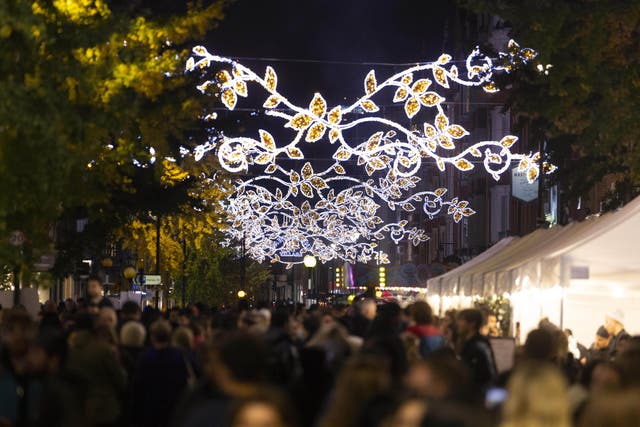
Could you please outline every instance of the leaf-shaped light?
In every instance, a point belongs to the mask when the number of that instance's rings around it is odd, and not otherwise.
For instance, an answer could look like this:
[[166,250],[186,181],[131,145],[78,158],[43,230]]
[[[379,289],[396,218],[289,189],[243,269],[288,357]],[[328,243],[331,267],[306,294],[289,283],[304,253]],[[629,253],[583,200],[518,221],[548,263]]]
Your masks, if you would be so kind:
[[414,83],[412,87],[412,91],[416,94],[421,94],[425,92],[429,88],[431,84],[431,80],[427,79],[419,79]]
[[267,98],[267,99],[263,105],[264,108],[268,108],[268,109],[277,107],[282,101],[281,97],[277,95],[272,95]]
[[230,89],[226,89],[221,93],[220,97],[222,102],[229,110],[233,110],[235,108],[237,101],[237,97],[234,91]]
[[342,114],[341,107],[339,106],[335,106],[328,114],[328,122],[331,124],[338,124],[341,122],[342,118]]
[[373,101],[369,100],[362,100],[360,103],[361,108],[367,112],[371,113],[379,111],[379,108]]
[[275,71],[271,66],[267,66],[266,69],[264,81],[265,81],[266,88],[271,91],[275,91],[275,90],[277,86],[277,75]]
[[326,130],[326,128],[324,124],[320,122],[317,122],[309,128],[305,140],[308,142],[315,142],[319,140],[323,137]]
[[412,118],[419,112],[420,108],[420,104],[418,100],[414,97],[412,95],[405,103],[404,109],[406,114],[408,118]]
[[474,168],[473,164],[467,160],[463,158],[459,158],[461,159],[456,160],[455,165],[459,170],[466,171],[470,170]]
[[377,88],[377,83],[374,70],[370,70],[365,79],[364,84],[365,93],[368,95],[372,94]]
[[456,124],[452,125],[451,125],[446,128],[446,132],[452,137],[456,139],[459,139],[469,134],[469,132],[465,130],[462,126]]
[[507,135],[500,140],[500,144],[505,148],[509,148],[517,142],[518,138],[515,136],[511,135]]
[[299,148],[295,147],[288,147],[287,149],[287,153],[290,159],[301,159],[304,157],[302,152]]
[[302,177],[304,180],[308,180],[314,173],[314,171],[310,163],[308,162],[306,162],[303,167],[301,171]]
[[445,100],[445,98],[441,97],[441,96],[434,92],[428,92],[418,97],[421,104],[427,107],[432,107],[439,104]]
[[308,198],[313,198],[314,196],[313,190],[311,186],[312,185],[310,185],[306,183],[302,183],[300,187],[300,190],[303,195]]
[[314,97],[311,102],[309,106],[309,111],[318,118],[322,118],[326,112],[327,108],[327,105],[325,100],[319,93],[315,93]]
[[393,102],[397,102],[404,101],[407,97],[409,93],[407,89],[403,87],[399,87],[396,91],[394,95]]
[[445,69],[439,66],[434,66],[433,71],[433,75],[437,83],[441,86],[445,88],[449,88],[449,85]]
[[269,151],[275,151],[276,147],[275,141],[272,135],[268,132],[264,130],[260,129],[259,132],[260,138],[265,149]]
[[284,126],[292,128],[296,130],[303,130],[307,128],[313,121],[312,117],[307,114],[303,113],[298,113]]
[[248,95],[247,86],[245,81],[240,80],[236,80],[234,86],[236,92],[238,96],[247,97]]

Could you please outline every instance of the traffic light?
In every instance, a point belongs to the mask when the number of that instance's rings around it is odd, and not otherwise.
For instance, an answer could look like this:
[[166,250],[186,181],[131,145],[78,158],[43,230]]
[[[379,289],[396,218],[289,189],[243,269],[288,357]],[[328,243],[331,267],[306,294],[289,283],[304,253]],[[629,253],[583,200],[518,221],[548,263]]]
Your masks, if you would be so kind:
[[379,267],[379,285],[382,289],[383,288],[386,286],[386,271],[385,267]]

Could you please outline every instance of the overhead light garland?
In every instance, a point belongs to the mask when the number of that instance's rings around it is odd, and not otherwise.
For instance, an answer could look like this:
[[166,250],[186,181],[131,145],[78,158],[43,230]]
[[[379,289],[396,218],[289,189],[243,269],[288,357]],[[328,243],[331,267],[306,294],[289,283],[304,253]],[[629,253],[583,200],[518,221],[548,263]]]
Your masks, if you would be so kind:
[[[389,262],[385,253],[375,250],[378,241],[389,235],[395,243],[406,237],[416,245],[428,239],[422,230],[406,228],[407,220],[387,225],[377,214],[381,201],[391,209],[415,210],[414,203],[421,201],[423,210],[430,218],[444,210],[457,222],[474,213],[465,200],[443,200],[446,189],[410,193],[421,179],[416,176],[424,159],[432,159],[442,172],[448,163],[461,171],[470,171],[480,162],[496,181],[515,161],[531,183],[539,177],[539,153],[519,154],[509,151],[518,138],[509,134],[498,141],[480,141],[459,151],[455,142],[470,134],[461,126],[450,122],[442,106],[445,98],[435,91],[434,87],[449,88],[452,83],[481,87],[487,92],[498,91],[491,78],[495,71],[510,72],[514,67],[534,59],[537,53],[510,41],[508,53],[501,53],[498,65],[476,48],[466,59],[466,79],[460,77],[458,68],[445,53],[436,61],[410,67],[379,83],[373,70],[364,79],[364,95],[350,105],[330,108],[322,95],[316,92],[307,107],[296,106],[278,90],[278,78],[274,69],[268,66],[263,77],[232,59],[210,54],[203,46],[195,47],[187,63],[187,70],[206,69],[213,64],[230,64],[231,70],[219,70],[213,79],[204,81],[198,88],[202,93],[214,92],[229,110],[233,110],[240,99],[248,96],[248,83],[256,83],[268,93],[263,105],[268,116],[283,120],[283,127],[294,131],[294,136],[284,144],[277,144],[271,133],[260,128],[257,138],[223,136],[196,147],[193,154],[197,160],[210,151],[216,151],[221,166],[231,172],[244,172],[251,168],[262,167],[264,174],[251,179],[239,181],[226,207],[230,220],[229,236],[234,239],[250,239],[247,245],[251,256],[259,260],[282,261],[282,253],[310,253],[324,262],[334,258],[366,262],[374,256],[379,263]],[[434,122],[424,122],[420,129],[377,115],[380,110],[374,99],[385,89],[394,89],[393,102],[402,104],[406,118],[411,120],[424,108],[435,109]],[[314,144],[325,138],[333,146],[332,165],[316,174],[308,161],[299,172],[282,168],[282,161],[304,159],[303,143]],[[346,132],[361,125],[381,127],[361,144],[351,144]],[[379,171],[386,174],[383,178],[362,180],[347,176],[344,164],[354,159],[370,177]],[[544,171],[549,174],[556,168],[545,163]],[[362,116],[350,121],[348,116],[356,114]],[[348,187],[337,193],[335,189]]]

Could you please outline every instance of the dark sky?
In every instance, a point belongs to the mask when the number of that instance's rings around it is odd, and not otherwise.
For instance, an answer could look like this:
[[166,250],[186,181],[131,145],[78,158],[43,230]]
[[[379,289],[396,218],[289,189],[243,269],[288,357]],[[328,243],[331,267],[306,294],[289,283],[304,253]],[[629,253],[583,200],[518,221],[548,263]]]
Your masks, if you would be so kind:
[[368,70],[374,67],[381,78],[387,73],[392,74],[393,68],[379,65],[356,66],[347,64],[305,63],[282,61],[253,61],[247,58],[266,58],[358,62],[380,62],[391,63],[435,60],[442,51],[444,32],[444,24],[451,1],[413,0],[335,0],[315,1],[293,0],[239,0],[228,9],[226,16],[216,31],[212,32],[207,43],[209,51],[226,56],[242,58],[243,64],[262,68],[268,64],[274,67],[282,81],[286,81],[290,98],[301,96],[300,102],[311,98],[313,92],[321,91],[331,103],[341,102],[340,97],[361,94],[362,82]]

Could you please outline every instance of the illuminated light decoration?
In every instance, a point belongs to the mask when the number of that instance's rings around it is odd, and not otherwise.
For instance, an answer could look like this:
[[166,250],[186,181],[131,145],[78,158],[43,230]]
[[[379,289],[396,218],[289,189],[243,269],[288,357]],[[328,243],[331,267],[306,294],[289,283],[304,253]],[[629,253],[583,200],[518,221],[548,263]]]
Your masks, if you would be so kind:
[[[446,189],[410,193],[421,179],[415,176],[425,159],[431,159],[442,172],[450,164],[461,171],[470,171],[479,163],[497,180],[515,160],[530,182],[538,178],[540,162],[539,153],[515,154],[510,149],[518,137],[507,135],[499,141],[478,142],[458,152],[455,142],[470,134],[461,126],[450,122],[442,106],[446,99],[435,91],[436,87],[449,88],[452,83],[481,87],[489,93],[498,90],[491,78],[495,71],[509,72],[516,66],[536,58],[535,52],[510,41],[508,54],[500,54],[500,64],[496,65],[476,48],[466,59],[467,79],[461,78],[449,55],[442,55],[437,61],[415,65],[379,83],[373,70],[364,78],[364,95],[348,106],[329,106],[321,94],[315,93],[307,107],[293,105],[278,89],[278,78],[274,68],[267,66],[263,77],[232,59],[210,54],[203,46],[195,47],[186,70],[205,69],[215,63],[230,65],[231,69],[218,71],[213,79],[204,82],[197,87],[203,93],[213,92],[229,110],[234,110],[239,99],[248,96],[248,82],[258,83],[268,94],[263,106],[268,116],[283,120],[283,128],[292,129],[294,136],[284,144],[279,144],[270,132],[260,129],[257,137],[214,137],[193,150],[194,159],[198,160],[211,151],[216,153],[222,167],[231,172],[243,172],[263,166],[264,174],[238,183],[225,206],[232,226],[226,231],[231,240],[249,236],[248,254],[259,261],[286,262],[289,267],[300,261],[283,261],[281,254],[311,254],[323,262],[337,258],[353,262],[367,262],[374,258],[380,263],[389,262],[385,252],[375,250],[378,241],[388,236],[396,243],[405,238],[416,245],[428,239],[423,230],[406,228],[408,221],[387,224],[376,214],[382,201],[392,210],[415,211],[415,202],[420,202],[424,211],[430,218],[441,212],[451,215],[456,222],[475,213],[464,200],[443,200]],[[315,144],[324,139],[333,145],[335,163],[321,172],[315,172],[309,162],[299,171],[285,170],[277,159],[305,159],[301,147],[304,143]],[[432,109],[436,117],[416,128],[375,115],[379,108],[374,99],[386,88],[394,91],[393,103],[401,103],[407,118],[411,120],[423,109]],[[373,133],[362,143],[351,145],[346,132],[364,124],[385,129]],[[347,176],[343,163],[348,161],[363,166],[368,176],[385,172],[384,178],[361,180]],[[554,167],[543,162],[543,171],[551,173]],[[336,195],[334,187],[347,188]],[[360,116],[352,120],[349,115]]]

